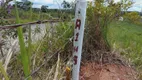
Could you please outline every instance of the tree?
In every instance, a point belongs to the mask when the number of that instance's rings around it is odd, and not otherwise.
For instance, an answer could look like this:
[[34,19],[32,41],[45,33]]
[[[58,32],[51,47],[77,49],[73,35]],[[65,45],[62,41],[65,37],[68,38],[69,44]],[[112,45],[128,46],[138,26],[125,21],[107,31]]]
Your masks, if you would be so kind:
[[127,0],[121,0],[122,8],[122,10],[126,12],[132,5],[133,3],[133,1]]
[[18,0],[16,3],[18,8],[25,10],[29,10],[33,4],[33,3],[27,0],[22,0],[22,2],[18,2]]
[[13,1],[11,0],[5,0],[7,1],[1,0],[0,3],[0,18],[8,16],[9,11],[10,13],[11,5],[10,7],[9,2]]
[[[85,45],[94,45],[90,47],[92,47],[98,50],[103,50],[101,49],[109,51],[110,49],[110,48],[107,37],[107,33],[108,25],[113,21],[118,19],[121,15],[121,11],[123,7],[121,3],[121,2],[116,3],[115,4],[113,0],[107,2],[104,0],[95,0],[94,5],[93,7],[92,4],[93,3],[88,3],[89,7],[88,5],[87,14],[87,20],[86,35],[85,37],[87,38],[87,44]],[[129,5],[127,6],[132,6],[130,5]]]
[[42,13],[43,12],[47,12],[48,8],[47,10],[48,6],[42,5],[41,8]]
[[63,8],[67,9],[65,8],[71,8],[71,7],[70,3],[64,0],[61,5],[62,7],[63,5]]

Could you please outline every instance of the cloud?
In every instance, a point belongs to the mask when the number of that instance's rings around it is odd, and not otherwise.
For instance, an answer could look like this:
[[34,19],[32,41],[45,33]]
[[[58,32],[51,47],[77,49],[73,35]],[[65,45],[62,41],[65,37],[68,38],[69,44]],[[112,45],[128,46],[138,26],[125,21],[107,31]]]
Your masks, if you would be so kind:
[[142,8],[142,0],[134,0],[134,3],[130,9],[127,10],[131,11],[136,11],[141,12]]
[[[61,2],[60,0],[57,1],[55,0],[33,0],[35,1],[31,0],[29,0],[33,2],[33,7],[35,8],[39,8],[43,5],[46,5],[50,7],[48,8],[59,8],[59,6],[57,5],[62,3]],[[57,4],[57,3],[58,3],[58,4]]]
[[32,1],[33,3],[46,4],[53,4],[53,0],[29,0]]
[[114,0],[114,2],[120,2],[120,0]]
[[[64,1],[62,0],[29,0],[33,2],[33,7],[38,8],[39,8],[43,5],[46,5],[50,7],[48,8],[58,8],[56,9],[61,8],[61,3]],[[75,1],[76,0],[65,0],[69,2]]]
[[141,8],[136,7],[132,7],[127,10],[129,11],[136,11],[140,12],[141,10]]

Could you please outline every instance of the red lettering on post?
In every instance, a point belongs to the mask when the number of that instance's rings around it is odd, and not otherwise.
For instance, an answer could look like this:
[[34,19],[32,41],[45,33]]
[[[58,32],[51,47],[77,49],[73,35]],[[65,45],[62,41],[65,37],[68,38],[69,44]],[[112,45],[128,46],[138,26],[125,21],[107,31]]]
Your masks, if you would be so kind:
[[75,29],[77,29],[77,27],[80,31],[81,21],[82,20],[78,19],[76,21],[76,25]]
[[78,46],[76,47],[74,47],[74,52],[78,52]]
[[78,64],[77,63],[78,56],[74,56],[74,65]]
[[76,36],[75,41],[79,41],[78,40],[79,33],[76,33]]

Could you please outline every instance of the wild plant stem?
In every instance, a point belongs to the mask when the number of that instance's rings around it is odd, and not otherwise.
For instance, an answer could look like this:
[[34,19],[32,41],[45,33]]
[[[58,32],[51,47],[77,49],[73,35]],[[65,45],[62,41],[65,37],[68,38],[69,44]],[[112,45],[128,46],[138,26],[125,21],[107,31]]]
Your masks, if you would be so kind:
[[0,70],[3,75],[5,79],[5,80],[9,80],[8,76],[5,70],[4,71],[4,66],[3,68],[1,61],[0,63]]
[[[19,27],[17,28],[19,41],[20,47],[21,57],[22,64],[23,66],[23,70],[26,78],[29,74],[30,76],[30,68],[29,57],[27,56],[29,56],[26,50],[23,36],[23,32],[22,27]],[[20,23],[18,10],[16,2],[16,0],[13,1],[15,1],[15,5],[16,19],[16,23]],[[32,80],[30,78],[27,80]]]
[[[28,39],[28,50],[29,58],[30,60],[31,54],[31,26],[29,26],[29,31],[28,36],[29,34]],[[30,20],[32,20],[32,4],[30,4]]]

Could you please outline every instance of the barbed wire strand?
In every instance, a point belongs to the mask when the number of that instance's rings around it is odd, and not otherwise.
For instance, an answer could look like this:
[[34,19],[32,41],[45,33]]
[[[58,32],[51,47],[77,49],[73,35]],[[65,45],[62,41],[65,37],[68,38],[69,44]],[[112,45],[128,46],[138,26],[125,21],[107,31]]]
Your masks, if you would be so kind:
[[16,28],[22,26],[23,27],[27,27],[24,25],[28,25],[39,24],[48,23],[49,22],[54,23],[59,22],[63,22],[65,20],[54,19],[53,20],[49,20],[37,21],[26,23],[18,24],[8,25],[0,26],[0,30],[7,29],[11,29]]
[[[29,76],[24,79],[25,80],[29,80],[27,79],[41,69],[41,67],[45,65],[45,63],[46,63],[51,60],[51,58],[57,54],[60,54],[62,50],[63,47],[69,42],[70,42],[70,39],[68,39],[68,40],[64,45],[59,48],[61,49],[57,49],[59,50],[54,53],[53,52],[53,56],[52,54],[48,59],[48,60],[45,61],[44,59],[44,61],[39,67],[32,72]],[[71,38],[75,37],[73,36],[71,37],[69,38]]]

